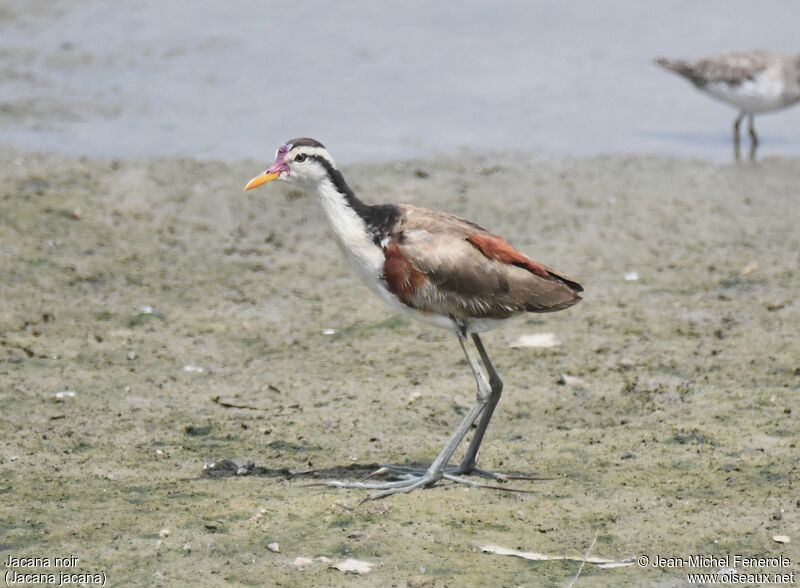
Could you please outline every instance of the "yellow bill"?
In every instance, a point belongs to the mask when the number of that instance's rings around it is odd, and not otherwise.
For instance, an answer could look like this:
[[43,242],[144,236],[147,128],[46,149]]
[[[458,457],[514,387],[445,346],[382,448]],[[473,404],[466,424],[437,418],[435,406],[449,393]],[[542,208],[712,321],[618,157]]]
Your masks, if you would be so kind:
[[244,191],[248,191],[253,189],[264,184],[276,180],[280,176],[280,172],[264,172],[249,181],[244,188]]

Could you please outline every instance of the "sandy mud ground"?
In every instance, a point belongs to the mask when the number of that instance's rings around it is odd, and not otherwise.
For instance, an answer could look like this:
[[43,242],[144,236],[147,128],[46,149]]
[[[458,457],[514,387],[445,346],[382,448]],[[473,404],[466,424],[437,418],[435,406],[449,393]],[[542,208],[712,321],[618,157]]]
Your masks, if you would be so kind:
[[[241,188],[266,162],[218,163],[181,160],[107,161],[1,152],[0,161],[0,554],[37,557],[78,556],[78,569],[106,572],[109,585],[386,586],[565,586],[577,572],[577,562],[532,562],[480,552],[483,543],[551,554],[583,554],[597,534],[593,555],[604,557],[716,555],[787,556],[798,570],[800,537],[800,401],[800,305],[800,160],[776,159],[735,167],[669,159],[619,156],[545,162],[517,154],[388,165],[349,166],[346,175],[366,200],[396,200],[447,209],[500,232],[523,251],[578,278],[586,287],[585,302],[562,314],[527,317],[483,337],[507,386],[480,457],[484,467],[537,473],[552,480],[514,483],[532,493],[510,493],[448,485],[360,505],[365,493],[306,485],[329,476],[357,476],[378,462],[422,462],[434,457],[474,397],[474,383],[454,338],[390,314],[348,271],[313,200],[282,186],[242,195]],[[685,571],[634,567],[604,570],[587,565],[575,586],[685,585]],[[346,575],[317,560],[300,568],[292,564],[299,557],[364,560],[376,564],[367,576]],[[261,475],[208,478],[203,472],[205,462],[255,462]],[[510,348],[520,334],[554,332],[562,345],[548,350]],[[561,373],[582,379],[583,385],[559,385]],[[773,541],[778,533],[792,537],[788,545]],[[313,469],[318,477],[286,474]]]

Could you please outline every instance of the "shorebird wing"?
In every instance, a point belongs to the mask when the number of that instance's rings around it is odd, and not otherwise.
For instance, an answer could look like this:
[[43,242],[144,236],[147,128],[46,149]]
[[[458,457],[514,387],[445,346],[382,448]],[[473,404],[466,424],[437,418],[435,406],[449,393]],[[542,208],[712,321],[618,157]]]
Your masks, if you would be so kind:
[[770,67],[774,60],[775,56],[767,51],[732,51],[716,56],[692,60],[660,58],[656,59],[656,63],[668,69],[685,77],[697,86],[701,87],[711,84],[726,84],[730,86],[736,86],[748,81],[754,80],[757,75]]
[[576,282],[529,258],[514,249],[501,237],[493,236],[480,226],[446,213],[404,206],[384,245],[385,260],[384,277],[388,288],[406,304],[420,310],[461,318],[505,318],[519,312],[550,312],[569,307],[579,301],[582,287]]

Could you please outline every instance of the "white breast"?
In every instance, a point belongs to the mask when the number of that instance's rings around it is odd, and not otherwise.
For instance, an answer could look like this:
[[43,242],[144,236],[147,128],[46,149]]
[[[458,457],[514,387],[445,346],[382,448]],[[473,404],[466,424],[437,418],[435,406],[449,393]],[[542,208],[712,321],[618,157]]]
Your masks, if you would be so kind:
[[785,78],[778,68],[770,68],[760,73],[752,80],[747,80],[735,86],[724,83],[711,83],[703,88],[706,92],[719,99],[729,103],[746,112],[754,113],[767,112],[785,107],[797,101],[799,97],[794,95],[787,86]]

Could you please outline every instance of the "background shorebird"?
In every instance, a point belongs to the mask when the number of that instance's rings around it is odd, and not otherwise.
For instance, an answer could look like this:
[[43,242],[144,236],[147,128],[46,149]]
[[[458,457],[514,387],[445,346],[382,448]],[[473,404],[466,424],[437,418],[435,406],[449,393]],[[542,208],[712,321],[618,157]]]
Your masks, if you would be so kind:
[[740,111],[732,126],[735,159],[740,159],[740,125],[744,117],[748,117],[749,132],[751,139],[750,158],[754,160],[759,141],[754,126],[754,114],[779,110],[800,101],[800,54],[793,55],[758,50],[748,51],[733,51],[711,57],[692,60],[661,58],[654,59],[657,64],[686,78],[700,90],[735,107]]
[[[391,474],[397,480],[385,482],[359,482],[331,481],[329,485],[380,490],[375,498],[434,484],[442,478],[467,483],[460,475],[475,472],[498,478],[503,476],[475,469],[478,450],[504,386],[477,333],[499,326],[506,319],[525,312],[551,312],[565,309],[579,302],[582,288],[578,283],[516,251],[501,237],[493,235],[477,225],[447,213],[399,204],[368,205],[359,200],[347,184],[326,148],[315,139],[297,138],[279,147],[273,166],[246,184],[245,191],[277,179],[300,185],[318,196],[337,242],[355,271],[372,291],[394,308],[416,319],[448,330],[457,336],[477,383],[477,400],[444,448],[427,469],[399,466],[385,466],[378,471]],[[453,455],[479,415],[481,420],[459,466],[447,467]]]

